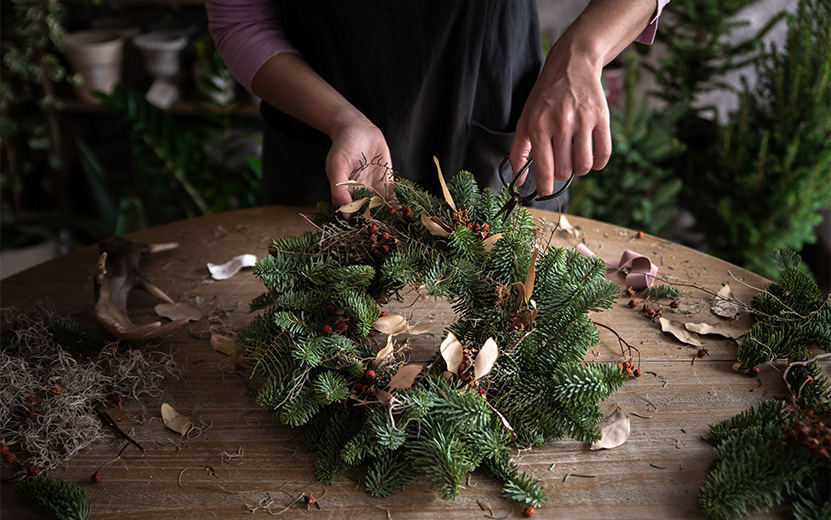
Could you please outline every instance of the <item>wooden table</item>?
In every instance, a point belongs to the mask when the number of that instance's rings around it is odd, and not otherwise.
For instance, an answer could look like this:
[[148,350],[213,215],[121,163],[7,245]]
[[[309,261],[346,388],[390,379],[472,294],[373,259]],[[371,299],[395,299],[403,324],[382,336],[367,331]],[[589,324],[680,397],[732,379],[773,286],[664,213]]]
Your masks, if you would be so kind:
[[[234,360],[210,349],[209,332],[234,332],[250,321],[248,303],[265,289],[248,269],[225,281],[211,281],[206,264],[224,262],[239,254],[254,253],[261,259],[271,238],[304,232],[308,227],[301,215],[311,209],[263,207],[196,218],[130,234],[125,238],[148,243],[179,242],[178,249],[153,255],[142,264],[146,276],[175,299],[197,304],[208,316],[165,339],[157,348],[172,351],[184,377],[165,381],[161,398],[126,403],[120,426],[146,447],[146,455],[128,447],[121,459],[102,470],[103,481],[93,485],[88,478],[102,464],[115,458],[122,443],[96,445],[53,472],[85,488],[92,507],[92,518],[142,519],[155,518],[250,518],[248,505],[273,504],[252,514],[261,518],[280,512],[281,518],[374,519],[424,519],[522,517],[519,507],[500,497],[501,484],[482,473],[474,473],[456,501],[443,501],[418,478],[401,493],[388,498],[373,498],[357,485],[352,474],[341,475],[328,489],[313,480],[314,454],[299,449],[300,432],[278,424],[253,402],[258,383],[236,369]],[[586,519],[701,518],[695,502],[711,456],[711,446],[702,440],[711,425],[784,391],[779,372],[766,365],[757,379],[731,372],[736,343],[711,336],[702,337],[710,355],[691,363],[698,349],[660,332],[660,327],[622,296],[612,309],[591,316],[595,321],[609,326],[639,350],[642,377],[631,380],[602,407],[609,413],[617,404],[632,415],[632,433],[626,444],[611,450],[589,451],[586,445],[565,439],[534,449],[517,449],[520,468],[544,481],[551,501],[538,511],[537,518]],[[764,279],[733,265],[663,239],[584,218],[567,217],[580,233],[579,238],[557,232],[553,244],[573,247],[581,240],[603,259],[616,260],[627,248],[649,256],[660,273],[716,290],[729,281],[736,297],[747,303],[756,291],[734,279],[764,288]],[[2,305],[24,308],[46,304],[104,334],[92,317],[95,247],[87,247],[2,281]],[[453,311],[445,303],[422,300],[413,308],[417,319],[435,322],[435,335],[418,339],[428,351],[436,348]],[[682,308],[693,311],[666,315],[682,321],[720,321],[709,309],[710,293],[683,286]],[[158,417],[161,402],[167,402],[202,426],[201,434],[178,443],[177,435],[164,427]],[[13,485],[2,485],[2,518],[42,518],[15,497]],[[129,307],[134,323],[152,322],[155,299],[134,290]],[[613,334],[601,328],[601,342],[587,357],[593,360],[621,360],[619,343]],[[320,509],[285,508],[304,492],[320,497]],[[536,215],[556,222],[556,214],[539,211]],[[130,419],[143,413],[149,419],[140,424]],[[609,277],[622,286],[623,276],[616,273]],[[782,510],[757,518],[776,518]],[[749,316],[742,316],[738,323],[749,324]]]

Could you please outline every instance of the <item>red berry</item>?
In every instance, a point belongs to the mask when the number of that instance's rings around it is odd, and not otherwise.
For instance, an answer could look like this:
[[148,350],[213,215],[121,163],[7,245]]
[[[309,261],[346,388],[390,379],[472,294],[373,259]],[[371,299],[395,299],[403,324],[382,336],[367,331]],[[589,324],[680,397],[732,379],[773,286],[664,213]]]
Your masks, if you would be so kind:
[[360,393],[364,393],[366,388],[366,386],[362,383],[358,382],[354,384],[353,388],[355,392]]
[[378,229],[377,225],[373,223],[369,225],[367,229],[370,234],[374,234],[377,233]]
[[402,207],[402,215],[405,217],[410,217],[412,214],[412,209],[408,207],[404,207],[403,209]]
[[4,444],[5,445],[0,446],[0,454],[5,455],[11,452],[9,446]]
[[390,207],[389,210],[389,215],[394,216],[398,213],[397,212],[396,208],[392,207]]
[[389,233],[385,232],[383,232],[379,235],[381,240],[388,240],[389,238]]
[[26,401],[30,403],[33,403],[38,401],[38,399],[36,396],[32,395],[27,395],[26,397]]
[[374,370],[370,369],[366,371],[364,376],[366,380],[371,381],[372,381],[376,378],[376,374]]
[[755,377],[759,375],[760,371],[761,370],[757,367],[752,367],[749,372],[749,374],[751,377]]
[[635,368],[637,369],[634,369],[633,373],[635,377],[640,377],[641,375],[641,371],[639,368]]
[[696,354],[698,358],[702,358],[705,357],[708,353],[708,351],[704,348],[702,348],[698,350],[697,354]]
[[643,231],[639,231],[637,234],[637,238],[639,239],[643,239],[645,237],[645,233]]
[[486,233],[490,231],[490,228],[488,223],[486,222],[481,225],[481,229]]
[[679,305],[677,301],[674,300],[669,304],[671,308],[676,309],[677,309]]
[[629,286],[626,290],[626,294],[631,297],[635,295],[635,290],[630,287]]
[[385,244],[384,244],[380,246],[380,247],[383,253],[386,254],[389,252],[389,247]]
[[814,382],[814,378],[812,376],[808,375],[805,379],[806,379],[806,383],[811,386]]
[[628,367],[625,367],[624,371],[627,375],[631,375],[633,374],[633,370],[632,368],[627,366]]
[[348,325],[345,321],[341,321],[336,324],[336,328],[339,332],[343,332],[347,330],[348,329]]
[[8,463],[13,465],[16,461],[16,455],[13,453],[8,453],[3,456],[3,460]]
[[333,331],[332,327],[329,325],[327,324],[322,327],[322,333],[326,335],[331,335]]
[[332,304],[328,304],[325,308],[326,313],[330,314],[334,314],[336,309],[334,305]]
[[29,465],[27,469],[27,473],[28,475],[33,477],[38,475],[41,471],[38,467],[33,465]]
[[389,314],[385,311],[381,311],[380,315],[383,317],[383,316],[387,316]]
[[484,396],[486,394],[486,390],[484,388],[480,387],[478,388],[478,392],[480,396]]
[[526,506],[523,511],[523,516],[526,517],[531,517],[535,516],[536,512],[536,507],[532,504],[527,506]]
[[52,387],[50,390],[53,394],[57,395],[61,394],[62,389],[58,386],[54,386],[56,387]]
[[628,306],[631,308],[637,307],[638,306],[638,302],[634,299],[632,299],[628,302]]
[[102,478],[100,472],[96,472],[90,477],[90,481],[94,484],[101,482]]

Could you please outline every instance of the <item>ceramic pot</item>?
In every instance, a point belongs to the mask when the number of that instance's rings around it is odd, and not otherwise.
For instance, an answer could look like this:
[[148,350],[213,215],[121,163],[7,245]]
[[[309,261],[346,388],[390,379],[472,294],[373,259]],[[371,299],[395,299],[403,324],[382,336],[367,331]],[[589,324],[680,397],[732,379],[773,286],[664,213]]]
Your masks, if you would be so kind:
[[179,90],[176,84],[177,76],[180,70],[180,53],[187,47],[188,37],[180,32],[162,31],[157,31],[138,35],[134,38],[133,43],[142,53],[146,69],[155,79],[147,94],[148,101],[162,109],[166,109],[179,98]]
[[81,82],[77,89],[79,97],[94,104],[97,100],[91,95],[89,91],[97,91],[109,94],[120,81],[121,77],[121,66],[123,54],[123,39],[118,32],[107,30],[86,30],[65,34],[64,39],[64,53],[73,71],[80,76]]

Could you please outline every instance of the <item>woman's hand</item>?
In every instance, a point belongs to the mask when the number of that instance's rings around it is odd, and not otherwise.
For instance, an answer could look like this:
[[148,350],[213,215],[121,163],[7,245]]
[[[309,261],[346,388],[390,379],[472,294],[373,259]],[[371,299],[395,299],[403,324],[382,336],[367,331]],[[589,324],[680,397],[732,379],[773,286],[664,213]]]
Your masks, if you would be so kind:
[[326,171],[331,187],[332,201],[336,208],[352,201],[351,193],[354,188],[337,185],[350,180],[354,180],[362,183],[378,192],[386,201],[394,197],[392,186],[392,168],[389,148],[381,130],[362,116],[352,118],[335,128],[330,134],[332,145],[326,159]]

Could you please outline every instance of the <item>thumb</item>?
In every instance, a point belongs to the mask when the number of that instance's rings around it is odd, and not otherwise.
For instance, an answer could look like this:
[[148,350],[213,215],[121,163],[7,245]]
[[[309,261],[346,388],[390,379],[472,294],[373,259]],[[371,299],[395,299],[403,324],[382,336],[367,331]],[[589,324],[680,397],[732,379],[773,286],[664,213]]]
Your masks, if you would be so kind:
[[349,189],[346,185],[338,185],[349,181],[349,169],[347,164],[342,160],[336,158],[328,157],[326,162],[327,176],[329,180],[332,202],[336,209],[339,207],[352,202],[352,197]]

